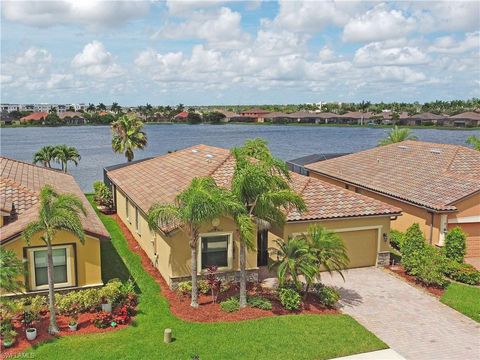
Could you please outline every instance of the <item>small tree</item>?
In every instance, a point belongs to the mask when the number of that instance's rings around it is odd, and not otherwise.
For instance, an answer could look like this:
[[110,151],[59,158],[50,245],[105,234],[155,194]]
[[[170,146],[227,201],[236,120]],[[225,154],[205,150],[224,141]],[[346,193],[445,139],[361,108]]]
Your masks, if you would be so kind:
[[22,282],[18,279],[24,272],[24,270],[22,262],[16,255],[13,251],[4,249],[3,247],[0,247],[0,289],[8,293],[12,293],[19,292],[22,287]]
[[405,233],[404,238],[403,245],[401,249],[402,253],[402,262],[405,267],[407,271],[411,270],[410,266],[412,259],[420,253],[425,247],[425,238],[420,228],[418,223],[415,223],[409,227]]
[[198,124],[202,122],[202,119],[200,115],[194,112],[189,112],[187,118],[187,122],[190,124]]
[[446,257],[461,263],[464,261],[464,257],[466,252],[466,239],[467,235],[460,227],[456,227],[447,232],[445,240],[445,253]]

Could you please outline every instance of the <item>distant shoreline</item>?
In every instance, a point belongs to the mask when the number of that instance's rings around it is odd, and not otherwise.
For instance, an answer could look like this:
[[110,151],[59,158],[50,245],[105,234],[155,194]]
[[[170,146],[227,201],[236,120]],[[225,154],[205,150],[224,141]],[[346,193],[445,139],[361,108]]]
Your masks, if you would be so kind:
[[[145,126],[156,125],[178,125],[201,126],[217,126],[240,125],[267,126],[283,126],[287,127],[296,126],[327,127],[361,128],[382,128],[386,129],[395,127],[392,125],[375,125],[373,126],[365,125],[333,124],[325,124],[303,123],[288,123],[284,124],[280,123],[272,123],[266,122],[262,123],[250,122],[240,122],[218,123],[214,124],[210,123],[194,124],[167,122],[146,122]],[[71,127],[94,126],[111,126],[108,124],[63,124],[59,126],[37,125],[27,124],[29,125],[1,125],[0,128],[52,128]],[[431,125],[433,126],[417,126],[399,125],[398,128],[421,129],[455,130],[479,131],[480,127],[448,127]]]

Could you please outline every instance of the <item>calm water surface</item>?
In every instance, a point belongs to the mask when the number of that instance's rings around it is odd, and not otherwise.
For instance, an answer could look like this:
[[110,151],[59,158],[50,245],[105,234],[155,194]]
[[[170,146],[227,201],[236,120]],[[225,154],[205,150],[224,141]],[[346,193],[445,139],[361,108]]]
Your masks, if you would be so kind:
[[[148,145],[144,151],[136,151],[135,159],[157,155],[201,143],[226,148],[240,145],[248,138],[261,137],[267,139],[273,153],[282,159],[287,160],[313,153],[354,152],[376,146],[378,140],[385,137],[389,129],[306,126],[293,126],[217,125],[147,125]],[[103,177],[103,167],[126,161],[122,155],[114,154],[111,148],[111,134],[108,126],[78,126],[80,127],[30,128],[11,128],[1,129],[1,155],[31,162],[34,152],[46,144],[67,144],[78,149],[82,157],[78,167],[71,166],[70,170],[84,191],[90,191],[92,182]],[[420,140],[463,145],[468,136],[478,132],[455,130],[413,129],[414,133]]]

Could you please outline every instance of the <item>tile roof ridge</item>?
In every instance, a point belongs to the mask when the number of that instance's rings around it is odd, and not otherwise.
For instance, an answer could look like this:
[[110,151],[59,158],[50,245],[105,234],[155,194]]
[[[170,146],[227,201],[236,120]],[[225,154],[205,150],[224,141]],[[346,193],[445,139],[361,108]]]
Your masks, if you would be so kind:
[[227,160],[231,159],[233,156],[233,155],[229,150],[229,153],[224,160],[220,162],[220,164],[213,169],[209,174],[209,176],[213,176],[217,170],[227,162]]
[[30,166],[43,170],[51,171],[59,173],[65,175],[69,175],[67,176],[73,177],[73,175],[67,172],[67,173],[61,170],[62,169],[50,168],[31,163],[25,161],[12,158],[2,155],[1,154],[0,159],[4,159],[18,163]]
[[452,172],[451,169],[452,165],[457,157],[458,153],[459,152],[461,148],[460,147],[456,147],[453,155],[451,159],[445,169],[444,173],[447,173]]

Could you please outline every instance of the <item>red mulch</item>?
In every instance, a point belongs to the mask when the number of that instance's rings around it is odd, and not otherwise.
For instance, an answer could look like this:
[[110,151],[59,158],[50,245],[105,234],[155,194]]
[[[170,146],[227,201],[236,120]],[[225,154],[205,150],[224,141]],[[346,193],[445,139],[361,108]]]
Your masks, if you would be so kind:
[[419,281],[416,277],[411,275],[407,273],[403,267],[403,266],[399,265],[395,265],[393,266],[387,267],[388,269],[406,280],[410,283],[414,284],[418,287],[420,287],[435,296],[440,297],[444,294],[445,290],[445,289],[440,287],[434,286],[428,286]]
[[218,322],[246,320],[279,315],[294,314],[334,314],[340,312],[335,309],[327,309],[320,305],[315,296],[309,296],[302,310],[292,312],[284,309],[274,295],[254,284],[248,284],[249,295],[258,295],[266,297],[270,299],[273,307],[271,311],[248,307],[232,313],[228,313],[221,310],[219,302],[227,298],[238,294],[238,290],[233,288],[219,295],[217,303],[213,303],[210,295],[199,295],[199,308],[195,309],[190,306],[190,297],[180,295],[176,292],[171,290],[162,276],[154,266],[149,258],[128,229],[117,215],[110,216],[118,223],[128,243],[130,249],[141,257],[143,267],[156,281],[160,285],[162,293],[167,299],[170,305],[170,309],[174,315],[184,320],[195,322]]
[[[25,329],[22,323],[18,320],[14,320],[14,327],[17,334],[15,342],[11,348],[5,349],[2,342],[0,359],[5,359],[21,352],[34,345],[47,340],[56,338],[48,333],[49,317],[49,312],[41,316],[40,320],[35,322],[34,326],[37,330],[37,336],[35,340],[31,341],[26,339]],[[70,335],[94,333],[101,333],[121,329],[128,326],[128,324],[122,325],[118,325],[114,328],[111,327],[103,329],[98,328],[93,325],[92,321],[96,313],[79,313],[77,331],[70,331],[68,325],[69,318],[57,314],[57,321],[60,331],[56,337],[69,336]]]

